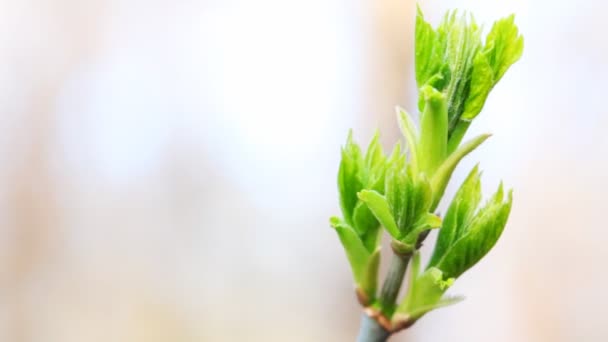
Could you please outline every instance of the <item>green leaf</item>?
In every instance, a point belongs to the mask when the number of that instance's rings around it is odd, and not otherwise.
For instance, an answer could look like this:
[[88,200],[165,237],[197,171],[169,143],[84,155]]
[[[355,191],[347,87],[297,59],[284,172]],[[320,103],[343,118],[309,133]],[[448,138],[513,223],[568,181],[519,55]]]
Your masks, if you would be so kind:
[[419,145],[419,150],[417,154],[420,162],[420,169],[428,175],[432,175],[446,157],[447,151],[448,129],[448,112],[445,97],[442,93],[429,86],[424,86],[421,90],[421,95],[426,103],[424,111],[421,118],[421,131]]
[[523,52],[524,42],[523,37],[519,35],[517,26],[514,23],[514,15],[496,21],[487,37],[485,50],[490,63],[494,72],[494,77],[495,83],[499,81],[509,68],[513,64],[520,58]]
[[458,303],[464,300],[464,296],[453,296],[449,297],[443,297],[435,303],[431,304],[421,304],[411,309],[408,313],[400,312],[396,312],[393,316],[392,320],[393,324],[397,324],[401,321],[414,321],[418,319],[427,313],[431,311],[453,305]]
[[371,170],[379,166],[383,166],[386,158],[384,154],[382,146],[379,139],[379,131],[376,131],[373,138],[368,147],[365,159],[366,170]]
[[470,121],[480,113],[492,88],[495,84],[494,76],[494,72],[485,53],[482,52],[477,54],[474,60],[471,77],[471,84],[469,94],[466,100],[461,120]]
[[364,234],[368,231],[370,227],[377,226],[378,222],[373,214],[369,209],[365,203],[359,201],[356,205],[352,215],[353,227],[360,236]]
[[520,58],[523,52],[523,37],[519,35],[517,26],[514,23],[514,15],[496,21],[486,39],[486,43],[482,51],[477,54],[474,61],[471,78],[470,92],[465,104],[465,110],[461,118],[470,121],[480,113],[490,92],[510,67],[513,64]]
[[448,132],[449,137],[448,142],[447,154],[449,155],[453,153],[459,146],[467,130],[471,123],[471,121],[458,120],[458,122],[451,132]]
[[449,156],[437,170],[431,180],[431,187],[433,190],[433,203],[431,206],[431,211],[435,209],[443,195],[444,192],[454,170],[460,161],[488,138],[492,135],[489,134],[482,134],[464,144],[457,150]]
[[507,221],[510,212],[512,201],[512,195],[510,191],[507,201],[503,203],[503,190],[502,183],[497,192],[469,223],[458,229],[461,229],[460,238],[454,242],[452,246],[446,251],[440,260],[436,263],[436,267],[442,270],[447,276],[456,278],[473,266],[487,254],[496,243],[503,231]]
[[481,189],[480,174],[478,166],[475,166],[464,181],[454,197],[448,209],[444,219],[442,227],[438,235],[433,254],[429,263],[429,267],[435,266],[457,239],[461,237],[464,231],[464,228],[472,218],[481,199]]
[[385,174],[387,165],[387,158],[383,155],[381,159],[374,165],[369,168],[367,180],[365,188],[375,190],[381,193],[384,193]]
[[[443,93],[446,97],[448,116],[448,135],[450,142],[448,152],[456,150],[469,125],[461,122],[469,122],[480,113],[491,90],[501,78],[511,65],[521,57],[523,50],[523,39],[519,33],[512,16],[496,21],[482,45],[481,30],[472,16],[464,12],[452,11],[447,13],[437,28],[425,21],[420,8],[418,8],[415,38],[415,68],[418,87],[430,86]],[[419,109],[423,111],[426,105],[422,93],[419,99]],[[454,132],[456,137],[452,139]]]
[[404,255],[408,255],[416,251],[416,245],[414,244],[407,244],[399,240],[395,239],[394,239],[392,240],[391,241],[391,246],[392,250],[396,252],[398,254]]
[[412,168],[408,166],[403,167],[398,164],[390,166],[387,171],[386,180],[386,188],[385,195],[391,212],[399,230],[399,237],[403,237],[410,233],[420,218],[428,213],[432,198],[432,194],[430,184],[423,174],[414,175]]
[[418,146],[417,147],[418,135],[417,130],[415,125],[411,119],[410,115],[402,108],[396,107],[397,116],[400,129],[406,141],[410,154],[410,163],[412,167],[415,171],[418,170],[418,158],[417,154]]
[[437,30],[439,34],[445,36],[445,41],[447,45],[445,57],[450,69],[450,79],[445,89],[448,108],[448,113],[449,127],[450,131],[454,128],[460,117],[463,111],[468,92],[474,57],[481,47],[481,32],[472,15],[465,13],[460,14],[456,11],[452,11],[447,13],[444,19]]
[[451,298],[442,299],[443,295],[454,282],[453,277],[444,281],[444,276],[442,271],[436,268],[427,269],[424,273],[420,274],[420,255],[418,251],[414,256],[412,263],[412,269],[407,292],[403,300],[396,310],[393,320],[397,321],[401,319],[411,319],[416,320],[431,310],[451,304],[460,300]]
[[402,242],[409,245],[415,245],[418,240],[419,235],[426,230],[438,228],[442,226],[442,221],[440,217],[430,213],[426,213],[428,214],[422,216],[415,225],[411,232],[402,239]]
[[367,295],[371,299],[375,298],[378,284],[378,276],[381,254],[381,249],[379,246],[370,256],[368,259],[367,265],[360,285]]
[[338,177],[338,185],[340,196],[340,203],[344,219],[349,225],[353,225],[352,218],[353,213],[358,201],[357,193],[363,188],[362,177],[363,169],[362,171],[363,159],[360,148],[353,140],[352,135],[352,131],[350,131],[348,137],[346,145],[342,149],[342,157],[339,168]]
[[355,230],[360,237],[368,251],[371,252],[375,249],[379,242],[380,234],[380,224],[374,215],[365,203],[360,200],[354,210],[353,219]]
[[336,230],[345,251],[350,264],[354,279],[357,284],[361,284],[363,282],[366,270],[368,267],[368,261],[370,254],[357,234],[352,227],[345,222],[336,217],[331,217],[330,222],[331,226]]
[[371,211],[380,223],[386,228],[390,235],[395,238],[399,238],[399,230],[397,226],[390,210],[389,205],[385,197],[380,194],[376,191],[372,190],[363,190],[358,194],[360,199],[369,207]]
[[415,64],[416,80],[419,88],[427,84],[440,89],[439,83],[444,81],[442,72],[445,68],[446,64],[444,60],[446,45],[442,38],[424,18],[422,11],[417,6],[417,13],[415,31]]
[[384,193],[384,184],[386,165],[386,158],[379,140],[379,134],[377,131],[367,148],[367,153],[363,157],[360,147],[352,140],[352,130],[349,134],[346,145],[342,148],[342,158],[338,175],[338,184],[340,195],[340,201],[344,219],[348,225],[352,227],[362,239],[366,247],[370,252],[375,249],[378,239],[379,224],[369,209],[357,198],[357,193],[363,189],[373,189],[381,193]]

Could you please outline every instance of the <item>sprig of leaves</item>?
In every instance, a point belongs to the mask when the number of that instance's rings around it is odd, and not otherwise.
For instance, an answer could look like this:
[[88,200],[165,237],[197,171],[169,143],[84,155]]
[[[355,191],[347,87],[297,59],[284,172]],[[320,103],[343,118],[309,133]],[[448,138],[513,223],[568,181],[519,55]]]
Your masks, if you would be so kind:
[[509,215],[512,203],[512,190],[505,197],[502,182],[497,191],[483,207],[479,208],[479,204],[481,197],[481,190],[480,173],[476,165],[465,180],[452,201],[439,234],[434,252],[429,263],[429,268],[436,267],[444,272],[445,276],[456,278],[473,266],[486,255],[495,244],[502,233]]
[[[430,23],[425,21],[422,12],[418,7],[416,22],[415,63],[416,80],[419,88],[430,86],[445,95],[448,107],[448,152],[457,148],[471,122],[481,111],[490,92],[510,67],[514,63],[521,57],[523,50],[523,38],[519,33],[513,15],[495,22],[483,45],[481,38],[481,29],[476,23],[472,15],[455,11],[447,12],[443,20],[435,30]],[[419,102],[420,110],[424,110],[425,103],[422,92]]]
[[[431,310],[457,302],[461,297],[446,297],[445,293],[454,281],[483,258],[496,243],[505,227],[511,209],[512,192],[505,193],[502,184],[485,205],[481,206],[481,174],[477,165],[470,173],[452,200],[443,221],[435,212],[455,169],[463,158],[480,146],[491,134],[483,134],[461,144],[463,138],[472,121],[481,111],[490,92],[507,71],[522,55],[523,41],[512,16],[496,21],[483,43],[481,27],[477,25],[472,15],[455,11],[448,12],[436,28],[426,21],[419,7],[416,19],[415,70],[419,93],[420,120],[418,126],[404,109],[397,108],[397,120],[406,143],[403,151],[400,142],[396,144],[390,156],[384,155],[377,132],[364,155],[350,132],[342,152],[338,180],[342,218],[332,217],[329,222],[336,231],[345,250],[362,303],[379,311],[385,317],[386,329],[408,326]],[[399,305],[376,300],[382,226],[392,238],[391,248],[406,262],[412,257],[412,270],[406,295]],[[427,267],[422,271],[419,249],[429,230],[440,228],[434,251]]]
[[379,140],[379,133],[376,133],[364,156],[359,146],[353,139],[350,131],[346,144],[342,149],[342,157],[339,169],[338,180],[338,185],[340,196],[340,202],[343,218],[331,217],[330,222],[331,226],[336,230],[348,257],[357,287],[362,290],[364,295],[371,299],[375,296],[377,284],[377,277],[380,254],[379,244],[381,233],[380,224],[364,202],[360,201],[357,194],[364,189],[373,189],[383,193],[386,164],[386,158]]

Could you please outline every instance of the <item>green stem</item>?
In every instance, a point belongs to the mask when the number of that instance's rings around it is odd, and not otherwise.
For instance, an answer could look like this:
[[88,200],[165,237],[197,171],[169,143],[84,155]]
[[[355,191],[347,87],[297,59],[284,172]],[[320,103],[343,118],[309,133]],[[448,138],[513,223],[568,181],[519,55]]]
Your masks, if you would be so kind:
[[381,326],[376,320],[365,313],[362,314],[360,331],[356,342],[382,342],[386,341],[390,334],[390,333]]
[[[396,300],[400,290],[411,255],[405,255],[393,254],[388,273],[383,285],[379,299],[382,307],[386,312],[382,314],[388,314],[393,311],[396,304]],[[367,313],[363,313],[360,331],[356,342],[385,342],[392,333],[381,326],[375,318],[370,317]]]
[[393,254],[389,268],[389,271],[382,288],[379,300],[383,308],[386,309],[392,310],[394,306],[402,284],[404,277],[411,255],[405,255]]

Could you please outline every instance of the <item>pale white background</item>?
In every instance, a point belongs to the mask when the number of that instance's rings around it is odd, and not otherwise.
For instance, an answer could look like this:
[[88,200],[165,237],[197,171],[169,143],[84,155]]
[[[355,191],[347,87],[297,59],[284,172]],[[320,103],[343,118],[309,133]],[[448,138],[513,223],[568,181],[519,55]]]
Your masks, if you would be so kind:
[[[206,1],[182,0],[1,0],[0,5],[0,340],[13,342],[138,341],[351,341],[356,333],[359,318],[346,259],[326,218],[338,212],[335,179],[340,148],[350,127],[363,142],[379,127],[387,149],[399,138],[392,109],[396,103],[415,111],[412,40],[415,3],[409,0]],[[512,217],[500,242],[487,258],[458,281],[450,292],[468,297],[463,303],[432,313],[393,341],[608,341],[605,259],[608,260],[605,193],[608,189],[606,83],[608,76],[607,3],[600,1],[420,1],[429,19],[436,23],[448,8],[470,9],[488,29],[493,19],[515,12],[526,43],[525,54],[495,89],[469,134],[490,131],[495,135],[461,165],[454,178],[460,179],[481,159],[485,194],[492,192],[501,178],[516,191]]]

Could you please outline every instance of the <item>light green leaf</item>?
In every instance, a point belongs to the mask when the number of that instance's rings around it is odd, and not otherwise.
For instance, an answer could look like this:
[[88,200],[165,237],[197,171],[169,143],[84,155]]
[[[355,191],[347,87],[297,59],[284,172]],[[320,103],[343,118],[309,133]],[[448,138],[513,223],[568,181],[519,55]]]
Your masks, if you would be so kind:
[[376,298],[376,294],[378,282],[378,276],[381,254],[381,249],[379,246],[370,256],[367,263],[367,266],[364,273],[364,277],[362,278],[360,286],[363,289],[370,299]]
[[342,149],[342,157],[339,168],[338,177],[338,185],[340,196],[340,203],[344,219],[349,225],[353,225],[352,218],[353,213],[358,201],[357,193],[363,188],[362,177],[363,169],[362,171],[363,159],[360,148],[353,140],[352,135],[352,131],[350,131],[348,137],[346,145]]
[[420,234],[426,230],[438,228],[442,226],[442,221],[440,217],[430,213],[425,214],[427,215],[423,215],[415,225],[411,232],[402,239],[402,242],[409,245],[415,245],[417,242]]
[[464,110],[460,120],[469,121],[476,117],[481,111],[491,90],[495,86],[494,72],[485,53],[482,52],[477,54],[474,60],[472,69],[470,91],[465,103]]
[[518,29],[514,22],[514,15],[510,15],[509,17],[501,19],[495,22],[486,40],[486,50],[487,57],[494,71],[494,77],[495,83],[499,81],[509,68],[513,64],[520,58],[523,52],[524,42],[523,37],[518,33]]
[[[501,78],[511,65],[521,57],[523,50],[523,38],[520,36],[513,16],[499,20],[495,23],[486,38],[485,44],[482,44],[481,29],[474,20],[473,16],[466,13],[455,11],[447,12],[436,30],[425,20],[419,7],[416,22],[415,49],[416,79],[419,88],[430,86],[445,94],[448,114],[448,136],[451,143],[447,153],[456,149],[468,127],[460,122],[470,122],[481,110],[491,90]],[[426,105],[421,94],[419,101],[419,107],[422,112]],[[454,132],[456,136],[452,139]]]
[[475,57],[471,78],[470,92],[465,104],[465,110],[461,118],[470,121],[480,113],[490,92],[510,67],[513,64],[520,58],[523,52],[523,37],[519,35],[517,26],[514,23],[514,15],[496,21],[486,39],[486,43],[483,49]]
[[429,267],[435,266],[457,239],[461,237],[464,232],[464,227],[469,223],[473,216],[481,199],[481,189],[480,174],[478,166],[475,166],[464,181],[454,197],[446,213],[441,230],[439,232],[432,256],[429,263]]
[[421,132],[420,136],[418,156],[420,164],[420,170],[428,175],[432,175],[446,157],[447,151],[448,129],[448,114],[445,96],[440,92],[429,86],[424,86],[421,90],[421,95],[424,99],[426,104],[421,119]]
[[445,57],[450,69],[450,79],[445,89],[448,111],[449,130],[452,131],[459,119],[464,109],[465,101],[468,95],[469,81],[471,76],[473,61],[475,56],[481,47],[481,32],[472,15],[465,13],[460,14],[456,11],[447,14],[437,30],[439,34],[445,36],[446,45],[447,44]]
[[507,201],[503,203],[502,184],[498,191],[464,228],[460,238],[446,251],[441,259],[437,262],[436,267],[442,270],[447,276],[456,278],[473,266],[487,254],[495,244],[502,233],[506,224],[511,208],[512,196],[510,191]]
[[415,225],[422,216],[427,214],[432,200],[432,194],[430,184],[424,174],[414,175],[411,167],[396,167],[393,165],[387,170],[385,195],[390,208],[391,212],[399,230],[400,237],[404,237],[411,232]]
[[410,154],[410,163],[415,171],[418,170],[418,158],[417,153],[418,145],[417,147],[418,135],[417,130],[415,125],[410,116],[404,109],[400,107],[396,107],[397,116],[400,129],[406,141]]
[[415,31],[415,62],[416,80],[419,88],[428,84],[433,86],[438,89],[442,88],[438,85],[443,79],[442,70],[446,69],[444,58],[446,45],[442,38],[424,18],[422,12],[418,6],[417,13]]
[[465,134],[471,123],[470,121],[459,120],[455,127],[454,127],[452,131],[448,132],[449,137],[448,142],[447,154],[450,155],[458,148]]
[[358,201],[353,212],[352,221],[353,219],[353,227],[360,236],[364,234],[368,231],[370,227],[378,226],[378,222],[373,214],[369,209],[365,203]]
[[449,156],[437,170],[431,180],[431,187],[433,191],[433,203],[431,206],[431,211],[433,211],[439,203],[442,196],[454,170],[460,161],[488,138],[492,135],[489,134],[482,134],[464,144],[457,150]]
[[394,318],[395,322],[403,317],[416,320],[431,310],[451,304],[457,301],[449,298],[442,299],[443,295],[454,282],[453,278],[444,280],[443,272],[436,268],[427,269],[424,273],[420,274],[420,255],[417,251],[412,261],[412,269],[407,292],[405,297],[396,310]]
[[391,246],[392,250],[396,252],[398,254],[404,255],[408,255],[412,253],[416,250],[416,244],[407,244],[399,240],[393,239],[391,241]]
[[373,190],[362,190],[358,195],[361,200],[366,204],[379,222],[386,228],[390,235],[396,238],[400,238],[400,233],[395,221],[393,217],[386,198],[377,192]]
[[384,164],[386,158],[384,154],[382,146],[379,139],[380,135],[379,136],[379,131],[376,131],[373,138],[368,147],[365,158],[365,164],[367,169],[371,170],[376,167],[381,166]]
[[355,208],[353,216],[354,228],[368,251],[371,252],[375,249],[379,242],[380,234],[380,224],[374,215],[365,203],[360,200]]
[[368,261],[370,254],[357,234],[352,227],[351,227],[345,222],[336,217],[331,217],[330,222],[331,226],[336,230],[343,246],[350,264],[356,284],[362,284],[368,264]]
[[466,299],[462,296],[451,296],[442,298],[434,304],[422,305],[416,307],[406,314],[398,312],[393,315],[392,322],[398,322],[401,320],[405,320],[418,319],[427,313],[431,311],[453,305],[458,303]]

